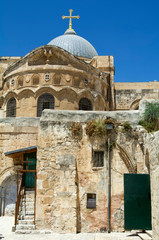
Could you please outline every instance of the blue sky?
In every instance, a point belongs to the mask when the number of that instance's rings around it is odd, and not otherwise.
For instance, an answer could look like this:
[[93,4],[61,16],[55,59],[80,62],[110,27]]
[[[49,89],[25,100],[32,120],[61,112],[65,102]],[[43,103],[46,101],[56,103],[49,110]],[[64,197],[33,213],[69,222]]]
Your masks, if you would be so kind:
[[73,20],[73,27],[78,35],[88,40],[95,48],[99,55],[113,55],[115,62],[115,82],[143,82],[159,80],[159,0],[108,0],[37,0],[29,0],[25,1],[19,0],[1,0],[0,27],[0,56],[23,56],[35,48],[46,44],[56,37],[63,34],[68,27],[68,20],[62,20],[62,15],[69,15],[68,9],[73,9],[73,15],[81,15],[79,20]]

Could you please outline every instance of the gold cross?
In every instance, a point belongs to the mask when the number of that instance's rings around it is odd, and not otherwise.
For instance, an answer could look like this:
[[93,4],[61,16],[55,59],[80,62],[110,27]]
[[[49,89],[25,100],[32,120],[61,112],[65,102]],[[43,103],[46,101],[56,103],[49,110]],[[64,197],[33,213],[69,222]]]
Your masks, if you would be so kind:
[[73,30],[72,27],[72,19],[74,18],[79,19],[80,18],[79,15],[75,16],[72,16],[72,14],[73,10],[71,9],[68,11],[70,12],[70,16],[62,16],[62,19],[69,19],[69,29],[67,30]]

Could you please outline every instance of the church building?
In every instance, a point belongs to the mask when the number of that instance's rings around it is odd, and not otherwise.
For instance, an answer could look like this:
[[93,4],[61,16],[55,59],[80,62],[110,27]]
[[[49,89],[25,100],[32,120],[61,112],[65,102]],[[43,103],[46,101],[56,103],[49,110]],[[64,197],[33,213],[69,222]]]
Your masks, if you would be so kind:
[[[69,18],[69,27],[64,34],[52,40],[48,44],[38,47],[22,57],[0,57],[0,64],[0,202],[0,216],[9,215],[15,215],[15,231],[19,233],[24,232],[28,233],[42,229],[60,233],[96,232],[113,231],[122,231],[140,226],[131,227],[128,222],[127,212],[124,197],[124,191],[127,187],[123,179],[142,174],[149,178],[150,169],[148,156],[143,147],[142,139],[136,126],[140,115],[139,104],[142,99],[158,99],[159,89],[159,82],[139,83],[114,83],[115,66],[114,68],[114,56],[99,56],[95,48],[85,39],[77,35],[72,26],[72,19],[80,16],[72,16],[72,9],[69,16],[62,19]],[[148,208],[148,217],[146,229],[151,229],[151,200]],[[126,122],[130,129],[126,131]],[[147,185],[150,191],[149,179]]]

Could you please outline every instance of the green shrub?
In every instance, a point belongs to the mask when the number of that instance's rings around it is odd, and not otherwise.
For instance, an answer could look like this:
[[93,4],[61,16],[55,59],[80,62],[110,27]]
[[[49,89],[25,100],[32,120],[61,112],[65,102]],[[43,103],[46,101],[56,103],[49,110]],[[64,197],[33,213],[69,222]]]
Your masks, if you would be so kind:
[[146,121],[150,122],[154,122],[158,120],[159,116],[159,103],[147,103],[146,106],[145,111],[143,115],[143,119]]
[[146,106],[145,111],[143,115],[143,117],[139,122],[138,124],[143,126],[148,132],[156,131],[159,130],[159,103],[147,103]]
[[125,122],[124,122],[123,126],[123,130],[124,132],[128,132],[132,130],[132,128],[129,122],[127,121]]
[[155,123],[153,122],[148,122],[144,120],[141,120],[137,123],[142,126],[149,132],[155,131],[158,129],[155,129]]

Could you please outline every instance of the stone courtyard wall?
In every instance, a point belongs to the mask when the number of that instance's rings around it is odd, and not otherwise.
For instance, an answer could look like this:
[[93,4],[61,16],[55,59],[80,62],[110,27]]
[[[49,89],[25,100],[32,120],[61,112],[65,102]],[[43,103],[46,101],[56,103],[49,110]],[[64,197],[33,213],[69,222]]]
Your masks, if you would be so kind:
[[[37,195],[36,226],[40,229],[52,229],[52,231],[61,233],[72,232],[98,232],[107,230],[108,194],[108,153],[104,143],[108,140],[106,135],[104,139],[89,138],[85,129],[87,122],[93,119],[103,119],[110,117],[118,121],[120,125],[111,135],[111,142],[116,144],[111,152],[111,222],[111,229],[117,231],[124,231],[124,190],[123,177],[124,173],[146,173],[151,172],[152,211],[152,223],[155,240],[158,239],[158,209],[159,197],[158,193],[159,189],[157,184],[159,171],[158,164],[159,154],[157,146],[159,138],[158,132],[154,134],[147,134],[145,130],[141,127],[137,126],[138,119],[143,111],[142,103],[140,111],[89,112],[79,111],[66,111],[44,110],[39,123],[39,118],[12,118],[0,119],[0,187],[7,189],[7,198],[6,214],[10,215],[14,213],[14,202],[16,198],[16,170],[21,167],[21,159],[16,158],[12,159],[3,154],[6,152],[35,145],[38,145],[37,158]],[[104,150],[104,166],[99,168],[93,167],[92,156],[92,150]],[[87,193],[92,193],[96,194],[96,209],[87,209]],[[78,136],[74,136],[71,130],[71,122],[80,123],[82,130]],[[122,125],[125,121],[129,121],[132,127],[132,132],[124,132]]]
[[[93,119],[112,117],[122,123],[129,121],[135,127],[139,117],[139,111],[111,112],[58,111],[44,110],[40,122],[40,128],[38,138],[38,145],[37,166],[38,170],[37,179],[37,211],[36,220],[37,228],[52,229],[52,231],[61,233],[68,232],[98,232],[107,230],[108,192],[108,160],[107,151],[104,144],[107,140],[107,136],[103,139],[90,139],[87,135],[85,129],[87,122]],[[143,154],[138,141],[133,137],[125,133],[119,128],[119,131],[113,134],[111,141],[116,141],[116,146],[111,152],[111,177],[112,181],[111,194],[111,230],[124,231],[124,194],[123,173],[136,172],[145,173],[147,170],[143,163]],[[92,150],[104,150],[104,166],[97,168],[93,167],[92,158]],[[96,194],[96,209],[87,209],[87,193],[92,193]],[[81,133],[77,136],[72,136],[71,126],[72,122],[80,123],[82,128]]]
[[21,159],[19,157],[13,158],[8,157],[3,153],[27,147],[37,145],[37,136],[39,121],[38,117],[34,119],[32,118],[28,119],[28,118],[8,118],[4,119],[0,119],[0,200],[2,208],[0,210],[1,215],[14,215],[15,204],[17,193],[16,178],[16,170],[22,167]]
[[[144,154],[144,163],[147,167],[150,174],[151,184],[151,206],[152,222],[153,240],[158,240],[159,238],[159,183],[159,146],[159,131],[155,132],[149,133],[143,128],[140,125],[140,137],[139,141],[142,147]],[[159,101],[157,100],[152,99],[148,100],[142,100],[139,107],[140,111],[140,115],[141,117],[144,112],[145,108],[147,102],[150,102],[159,103]],[[156,83],[156,85],[158,84],[156,81],[154,84]]]
[[116,110],[133,110],[138,109],[139,105],[139,102],[143,99],[158,99],[159,97],[159,82],[155,81],[154,82],[130,83],[115,83],[115,89],[114,93]]
[[158,145],[159,141],[159,131],[155,132],[157,133],[151,134],[145,134],[144,138],[144,142],[146,155],[146,160],[150,162],[151,181],[151,193],[152,211],[152,224],[153,236],[153,240],[158,240],[159,238],[159,149]]

